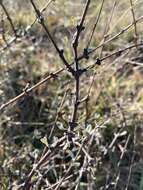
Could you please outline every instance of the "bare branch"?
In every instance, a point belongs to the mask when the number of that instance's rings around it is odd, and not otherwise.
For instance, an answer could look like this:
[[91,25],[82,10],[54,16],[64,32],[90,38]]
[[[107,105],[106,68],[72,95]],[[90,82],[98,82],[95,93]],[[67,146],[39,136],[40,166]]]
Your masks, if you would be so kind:
[[64,55],[64,51],[63,49],[59,49],[59,48],[56,42],[52,36],[48,28],[45,24],[44,18],[40,11],[37,8],[33,0],[30,0],[33,7],[35,11],[39,22],[43,28],[46,32],[46,33],[51,41],[57,52],[60,58],[69,71],[73,74],[74,74],[74,71],[67,61]]

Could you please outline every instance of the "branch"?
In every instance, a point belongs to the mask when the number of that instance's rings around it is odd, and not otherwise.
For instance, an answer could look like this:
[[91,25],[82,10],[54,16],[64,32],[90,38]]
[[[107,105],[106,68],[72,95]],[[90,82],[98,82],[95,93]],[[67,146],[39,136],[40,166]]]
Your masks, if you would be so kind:
[[33,0],[30,0],[33,7],[36,13],[38,20],[38,21],[41,25],[45,31],[51,41],[57,52],[60,58],[69,71],[70,73],[74,74],[74,71],[70,65],[67,61],[64,55],[64,51],[63,49],[59,49],[59,48],[56,42],[52,36],[48,28],[45,24],[44,18],[39,9],[38,10]]
[[84,29],[84,26],[83,26],[85,18],[86,18],[87,12],[90,4],[90,0],[87,0],[82,16],[80,22],[77,26],[76,28],[77,30],[74,36],[73,43],[72,43],[74,54],[75,71],[75,76],[74,74],[75,82],[75,101],[72,115],[71,122],[69,124],[69,131],[72,131],[74,127],[75,129],[76,123],[77,114],[79,102],[80,90],[80,78],[81,74],[85,71],[84,70],[80,70],[79,67],[78,53],[77,52],[79,42],[79,38],[81,33]]
[[[31,92],[36,89],[40,86],[47,82],[49,80],[53,78],[64,71],[65,69],[66,68],[62,68],[58,70],[53,73],[52,73],[48,76],[34,85],[30,88],[27,89],[25,94],[25,92],[23,92],[17,96],[13,98],[7,102],[1,105],[0,107],[0,111],[1,111],[5,110],[3,109],[15,102],[22,98]],[[88,66],[84,69],[85,71],[91,69],[97,65],[98,64],[99,64],[107,59],[116,55],[118,55],[122,53],[123,53],[123,52],[136,47],[136,46],[141,47],[139,46],[143,46],[143,43],[140,43],[136,45],[132,45],[114,52],[113,53],[108,55],[104,57],[99,60],[98,58],[96,62],[97,63],[94,63]],[[84,58],[84,56],[77,58],[80,60]]]

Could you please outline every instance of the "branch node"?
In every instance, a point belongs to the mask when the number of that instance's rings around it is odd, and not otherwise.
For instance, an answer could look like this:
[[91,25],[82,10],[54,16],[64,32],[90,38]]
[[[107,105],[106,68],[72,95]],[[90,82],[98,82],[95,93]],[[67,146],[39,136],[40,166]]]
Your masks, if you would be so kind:
[[27,97],[29,94],[28,90],[30,86],[30,82],[29,81],[23,89],[23,91]]
[[83,68],[85,69],[79,69],[73,72],[73,74],[76,79],[80,77],[83,73],[87,71],[87,69]]
[[101,60],[98,58],[97,57],[95,64],[100,65],[101,65]]
[[44,22],[44,17],[40,12],[37,18],[38,20],[39,25],[40,24]]
[[[70,131],[74,131],[73,130],[77,125],[77,123],[75,122],[70,122],[69,121]],[[69,134],[73,136],[72,137],[74,136],[71,134],[74,134],[70,132],[68,132],[68,134],[71,133]]]
[[83,53],[83,55],[85,59],[89,59],[89,49],[88,48],[84,48]]
[[50,73],[50,76],[54,79],[58,78],[58,75],[54,74],[55,73]]
[[61,55],[65,54],[64,53],[64,49],[61,49],[60,52]]
[[76,28],[79,33],[85,29],[85,26],[77,25]]
[[77,25],[76,28],[78,32],[80,29],[80,25]]

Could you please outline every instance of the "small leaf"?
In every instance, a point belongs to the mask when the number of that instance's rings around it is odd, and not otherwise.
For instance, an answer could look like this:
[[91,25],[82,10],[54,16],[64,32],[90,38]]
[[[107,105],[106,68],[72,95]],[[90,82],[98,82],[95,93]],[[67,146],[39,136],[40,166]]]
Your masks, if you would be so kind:
[[120,133],[119,136],[121,137],[127,135],[127,131],[124,131]]
[[44,137],[39,140],[48,147],[48,144],[47,137]]

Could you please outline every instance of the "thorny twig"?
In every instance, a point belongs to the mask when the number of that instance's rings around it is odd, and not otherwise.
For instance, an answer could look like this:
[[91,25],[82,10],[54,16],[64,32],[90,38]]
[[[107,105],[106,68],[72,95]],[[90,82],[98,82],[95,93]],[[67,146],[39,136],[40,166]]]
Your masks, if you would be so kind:
[[59,48],[55,40],[52,36],[48,28],[45,23],[44,18],[40,11],[36,6],[33,0],[30,0],[31,3],[34,9],[39,22],[47,34],[52,43],[56,50],[60,58],[66,67],[69,71],[70,72],[73,74],[74,74],[74,71],[70,65],[67,61],[64,55],[64,50]]
[[80,78],[81,74],[85,71],[80,69],[79,68],[78,51],[79,40],[81,32],[84,30],[84,26],[83,26],[85,18],[87,14],[88,9],[90,4],[90,0],[87,0],[80,22],[77,26],[76,29],[77,30],[74,36],[73,43],[72,43],[74,55],[75,71],[75,76],[74,74],[75,80],[75,99],[73,111],[71,120],[70,124],[70,128],[71,132],[75,127],[76,125],[77,113],[79,104],[80,88]]
[[[17,38],[15,37],[12,38],[12,39],[8,41],[8,45],[7,47],[7,45],[0,49],[0,53],[7,49],[8,48],[9,48],[9,45],[10,46],[16,42]],[[35,23],[37,19],[35,19],[33,23],[29,26],[27,28],[25,31],[24,35],[20,36],[17,37],[19,38],[23,38],[26,34],[29,30],[30,32],[30,30],[33,26]],[[56,0],[49,0],[43,9],[40,10],[41,13],[43,13],[52,2]],[[134,8],[138,0],[136,0],[133,5]],[[128,11],[133,7],[131,7],[126,11]]]

